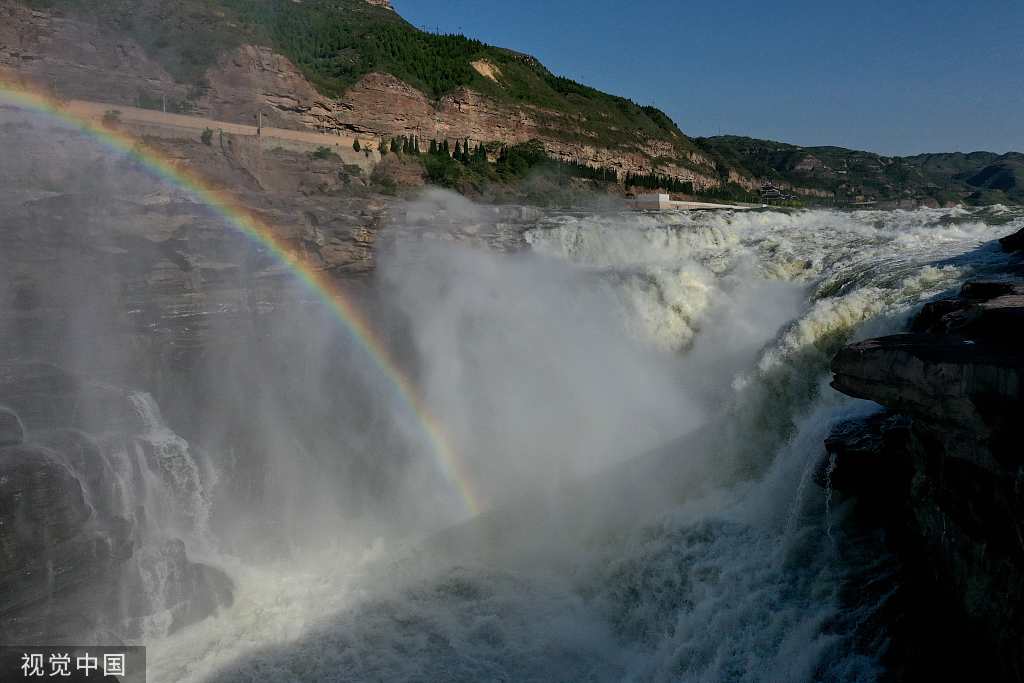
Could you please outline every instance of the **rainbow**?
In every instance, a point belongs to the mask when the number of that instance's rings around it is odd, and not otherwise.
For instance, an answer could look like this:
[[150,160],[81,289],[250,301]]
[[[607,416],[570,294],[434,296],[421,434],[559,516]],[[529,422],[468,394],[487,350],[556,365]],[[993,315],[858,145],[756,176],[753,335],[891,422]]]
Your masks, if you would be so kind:
[[158,177],[185,190],[225,219],[226,223],[272,253],[280,263],[287,267],[310,291],[327,305],[351,337],[367,354],[390,384],[394,393],[415,417],[443,475],[457,490],[465,512],[476,515],[485,507],[477,494],[466,467],[441,424],[432,413],[412,380],[404,373],[366,317],[346,292],[324,272],[316,269],[300,253],[276,236],[272,228],[230,194],[215,188],[193,171],[179,167],[140,140],[117,131],[95,125],[62,109],[60,103],[25,86],[0,79],[0,104],[7,103],[60,120],[76,128],[107,147],[136,161]]

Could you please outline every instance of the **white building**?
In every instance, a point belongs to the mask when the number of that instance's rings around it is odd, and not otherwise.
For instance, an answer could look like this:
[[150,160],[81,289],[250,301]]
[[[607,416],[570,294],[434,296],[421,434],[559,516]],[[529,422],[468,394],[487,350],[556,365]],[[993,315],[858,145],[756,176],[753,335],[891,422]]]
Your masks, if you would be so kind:
[[754,205],[724,204],[702,202],[680,201],[672,200],[669,194],[659,194],[639,195],[629,201],[629,206],[634,209],[641,210],[661,211],[666,210],[691,210],[714,209],[731,209],[736,210],[754,208]]

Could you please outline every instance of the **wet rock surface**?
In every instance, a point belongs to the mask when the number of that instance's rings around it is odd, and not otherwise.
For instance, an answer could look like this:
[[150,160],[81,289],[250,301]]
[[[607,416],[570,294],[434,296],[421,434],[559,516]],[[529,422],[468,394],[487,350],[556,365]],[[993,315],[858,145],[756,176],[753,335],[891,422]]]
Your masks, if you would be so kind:
[[856,493],[875,488],[880,495],[894,494],[890,487],[903,478],[890,476],[894,468],[892,456],[904,447],[910,420],[889,411],[882,411],[861,419],[844,422],[836,426],[825,442],[825,449],[829,456],[821,461],[815,472],[815,481],[819,486],[846,493]]
[[856,497],[871,519],[887,530],[891,544],[907,565],[907,582],[915,596],[909,610],[921,631],[909,640],[933,637],[940,630],[968,653],[959,659],[967,671],[985,671],[1002,680],[1024,680],[1024,505],[1020,474],[1024,471],[1024,451],[1020,446],[1020,420],[1024,413],[1024,283],[1010,279],[967,282],[955,298],[929,302],[911,324],[912,333],[872,339],[845,347],[833,360],[833,387],[848,395],[877,402],[888,409],[869,418],[837,426],[825,444],[829,456],[819,467],[817,482]]
[[[83,380],[47,363],[0,363],[0,401],[7,406],[0,417],[28,427],[17,444],[10,438],[0,444],[0,642],[118,641],[138,637],[154,626],[171,631],[205,617],[232,600],[232,583],[221,570],[191,561],[181,539],[163,538],[146,520],[147,496],[137,491],[150,465],[137,459],[134,444],[146,427],[127,399],[128,392]],[[94,429],[99,436],[88,433],[78,427]],[[154,587],[153,576],[162,577]]]

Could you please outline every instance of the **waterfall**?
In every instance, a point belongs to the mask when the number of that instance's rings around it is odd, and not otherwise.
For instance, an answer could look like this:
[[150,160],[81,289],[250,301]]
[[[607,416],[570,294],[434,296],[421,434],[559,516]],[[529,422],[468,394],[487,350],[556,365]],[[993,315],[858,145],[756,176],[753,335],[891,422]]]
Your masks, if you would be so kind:
[[494,509],[436,536],[331,550],[244,572],[239,604],[220,617],[152,645],[155,680],[250,680],[258,671],[298,680],[871,681],[882,675],[887,632],[876,616],[891,597],[895,562],[877,539],[849,525],[849,506],[813,484],[831,426],[874,409],[830,390],[828,364],[837,349],[854,338],[902,329],[909,314],[923,302],[997,266],[989,241],[1010,231],[999,209],[904,212],[791,212],[567,215],[548,217],[525,235],[532,253],[517,259],[443,247],[400,251],[382,266],[389,289],[408,318],[425,394]]
[[141,421],[142,428],[133,438],[134,453],[143,474],[146,496],[150,504],[158,508],[159,512],[154,518],[172,526],[174,531],[192,538],[209,540],[210,500],[206,481],[212,478],[212,470],[205,475],[192,455],[188,442],[173,431],[164,423],[159,407],[151,395],[141,391],[131,391],[128,396],[129,402]]

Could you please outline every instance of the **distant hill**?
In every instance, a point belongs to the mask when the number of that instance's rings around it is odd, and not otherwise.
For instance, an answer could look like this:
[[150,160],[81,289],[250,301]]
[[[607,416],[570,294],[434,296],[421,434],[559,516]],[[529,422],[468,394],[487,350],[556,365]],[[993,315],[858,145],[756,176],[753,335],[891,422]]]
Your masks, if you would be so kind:
[[784,186],[818,191],[841,203],[917,201],[941,205],[953,202],[984,203],[1024,203],[1024,154],[1013,152],[1001,155],[989,152],[924,154],[906,157],[889,156],[831,146],[807,147],[740,136],[717,136],[695,139],[695,143],[707,153],[741,174],[765,179]]

